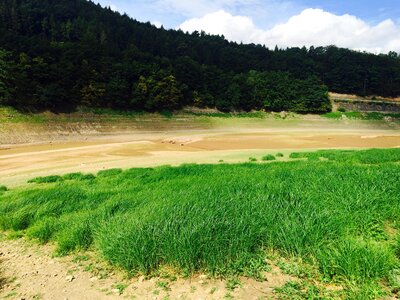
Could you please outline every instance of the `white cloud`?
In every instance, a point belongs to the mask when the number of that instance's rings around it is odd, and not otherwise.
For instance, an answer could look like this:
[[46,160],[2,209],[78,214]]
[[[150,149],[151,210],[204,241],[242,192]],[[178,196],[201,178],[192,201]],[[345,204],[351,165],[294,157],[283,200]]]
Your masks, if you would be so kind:
[[299,14],[292,17],[285,23],[278,24],[268,30],[264,30],[256,26],[250,17],[242,16],[234,16],[223,10],[207,14],[200,18],[193,18],[186,21],[179,26],[181,30],[190,32],[202,30],[211,34],[216,34],[223,35],[228,39],[234,41],[248,43],[257,43],[264,44],[271,48],[278,44],[279,47],[324,46],[333,44],[338,46],[378,53],[392,51],[400,51],[400,25],[388,19],[374,26],[370,25],[366,22],[354,16],[348,14],[339,16],[319,9],[310,9],[304,10]]
[[178,27],[184,31],[192,32],[196,30],[205,32],[216,35],[224,35],[228,39],[234,41],[250,43],[254,39],[258,39],[258,36],[263,33],[256,27],[251,18],[243,16],[234,16],[222,10],[208,14],[201,18],[194,18],[186,21]]

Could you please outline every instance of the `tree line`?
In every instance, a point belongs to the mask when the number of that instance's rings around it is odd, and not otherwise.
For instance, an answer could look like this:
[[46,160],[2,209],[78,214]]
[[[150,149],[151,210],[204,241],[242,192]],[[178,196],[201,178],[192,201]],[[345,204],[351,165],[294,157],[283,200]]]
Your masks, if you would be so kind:
[[0,0],[0,104],[32,109],[73,110],[78,106],[105,107],[124,109],[156,111],[178,109],[184,106],[215,107],[224,111],[262,109],[273,111],[287,110],[299,112],[322,113],[331,109],[327,93],[328,89],[334,92],[367,95],[400,96],[400,58],[394,51],[386,55],[377,55],[333,47],[270,49],[260,45],[246,45],[229,42],[222,36],[214,36],[199,32],[188,34],[181,31],[157,28],[149,23],[141,23],[119,13],[84,0]]

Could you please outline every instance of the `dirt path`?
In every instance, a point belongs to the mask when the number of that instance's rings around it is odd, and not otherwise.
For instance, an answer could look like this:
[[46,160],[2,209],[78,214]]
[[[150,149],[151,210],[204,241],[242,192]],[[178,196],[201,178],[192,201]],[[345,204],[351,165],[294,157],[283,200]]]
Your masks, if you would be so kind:
[[199,275],[189,279],[181,279],[173,280],[157,278],[146,280],[142,277],[127,279],[122,272],[116,274],[108,267],[92,258],[89,254],[60,258],[52,258],[53,246],[39,246],[21,239],[12,241],[6,240],[0,241],[0,268],[3,279],[3,286],[0,285],[0,299],[64,299],[73,300],[112,299],[222,299],[229,295],[236,299],[274,299],[273,287],[279,287],[286,283],[291,277],[282,274],[277,268],[266,274],[268,280],[262,282],[241,278],[241,286],[233,290],[226,289],[226,281],[209,279],[204,275]]

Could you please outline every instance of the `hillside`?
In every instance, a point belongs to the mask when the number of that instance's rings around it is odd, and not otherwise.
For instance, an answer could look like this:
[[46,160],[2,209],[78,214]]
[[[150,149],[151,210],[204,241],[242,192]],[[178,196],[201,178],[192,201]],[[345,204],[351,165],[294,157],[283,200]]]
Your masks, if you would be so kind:
[[20,108],[49,109],[60,111],[74,110],[79,106],[119,108],[123,109],[157,111],[176,109],[188,105],[203,107],[216,107],[222,111],[261,109],[272,111],[288,110],[303,113],[323,113],[331,110],[327,92],[394,97],[400,95],[400,61],[398,54],[378,55],[357,52],[332,46],[312,48],[269,49],[260,45],[245,45],[229,42],[222,37],[200,33],[186,34],[180,31],[159,29],[148,23],[141,23],[119,13],[84,0],[0,0],[0,103]]

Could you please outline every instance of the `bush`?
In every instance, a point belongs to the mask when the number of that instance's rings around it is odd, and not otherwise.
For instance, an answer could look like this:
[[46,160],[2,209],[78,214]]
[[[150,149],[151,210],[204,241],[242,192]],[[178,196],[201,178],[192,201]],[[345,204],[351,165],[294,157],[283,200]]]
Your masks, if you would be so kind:
[[0,186],[0,193],[3,192],[9,191],[7,190],[9,189],[5,186]]
[[277,152],[276,157],[284,157],[284,154],[282,153],[278,153]]
[[252,157],[250,157],[249,160],[251,162],[255,162],[258,160],[256,158]]
[[337,111],[342,112],[346,112],[346,109],[342,107],[341,107],[337,109],[339,110]]
[[261,159],[264,161],[271,161],[276,160],[276,157],[273,155],[269,154],[265,156]]

